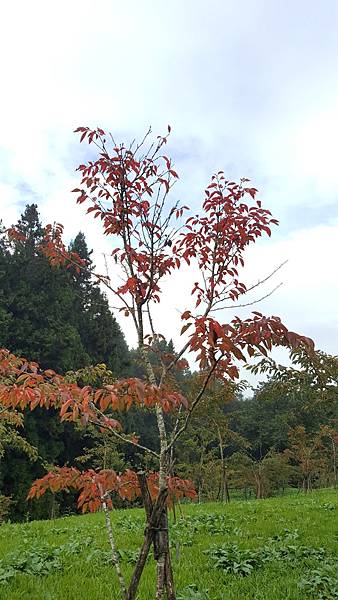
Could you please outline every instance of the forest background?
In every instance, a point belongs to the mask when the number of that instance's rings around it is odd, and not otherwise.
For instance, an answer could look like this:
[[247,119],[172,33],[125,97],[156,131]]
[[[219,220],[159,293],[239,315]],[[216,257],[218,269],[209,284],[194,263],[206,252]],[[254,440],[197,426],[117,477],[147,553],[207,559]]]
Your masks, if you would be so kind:
[[[307,358],[296,353],[291,356],[295,365],[284,369],[270,362],[268,376],[252,393],[245,382],[213,385],[196,412],[176,449],[175,470],[178,475],[193,480],[199,500],[230,501],[232,497],[262,497],[282,493],[290,487],[307,490],[337,484],[336,449],[337,406],[336,389],[338,371],[336,359],[317,351],[317,360],[323,372],[324,385],[316,385]],[[0,347],[8,348],[17,355],[39,362],[42,368],[51,368],[82,385],[90,384],[96,386],[124,377],[144,377],[143,368],[136,350],[130,349],[109,305],[107,297],[86,272],[51,267],[47,258],[38,250],[44,234],[36,204],[29,204],[15,227],[24,237],[8,241],[3,223],[0,240]],[[118,471],[144,466],[144,460],[130,444],[118,443],[107,435],[98,434],[91,426],[83,427],[60,421],[56,412],[39,409],[25,412],[23,424],[1,421],[0,438],[0,517],[15,520],[50,518],[77,511],[73,493],[48,494],[38,502],[26,502],[26,496],[32,483],[54,465],[74,465],[80,468],[112,468]],[[156,425],[152,414],[131,408],[122,417],[124,429],[127,433],[139,432],[149,448],[157,450]],[[174,373],[178,386],[188,394],[197,384],[199,373],[187,368]],[[83,233],[79,232],[69,248],[90,263],[92,254]],[[172,340],[162,340],[158,349],[162,358],[176,353]],[[157,358],[154,351],[153,360],[155,370]],[[147,468],[153,467],[149,458]]]

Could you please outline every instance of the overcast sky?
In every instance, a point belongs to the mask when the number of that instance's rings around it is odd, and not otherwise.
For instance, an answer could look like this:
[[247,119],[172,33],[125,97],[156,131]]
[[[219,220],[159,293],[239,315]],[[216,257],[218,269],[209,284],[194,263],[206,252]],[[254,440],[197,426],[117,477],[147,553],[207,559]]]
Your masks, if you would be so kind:
[[[142,134],[151,124],[155,133],[164,133],[169,122],[173,130],[169,149],[181,178],[174,194],[196,209],[203,199],[203,190],[213,172],[222,168],[231,179],[247,176],[260,191],[260,198],[281,222],[272,239],[262,243],[249,255],[248,282],[263,276],[287,258],[289,264],[276,276],[270,287],[283,281],[283,286],[258,307],[265,314],[278,314],[291,329],[313,337],[318,347],[332,354],[338,354],[338,163],[338,0],[208,0],[131,0],[63,1],[13,0],[1,3],[0,179],[0,216],[8,226],[16,221],[26,203],[37,202],[43,222],[59,221],[65,224],[67,240],[73,238],[80,228],[87,234],[89,245],[96,248],[98,264],[100,252],[107,251],[89,217],[83,217],[70,192],[76,181],[74,170],[85,155],[72,131],[79,125],[100,126],[113,132],[118,138],[129,139]],[[185,309],[186,299],[177,292],[186,279],[184,274],[179,287],[170,288],[159,315],[161,331],[170,337],[175,329],[179,309]],[[130,345],[135,342],[129,326],[121,322]]]

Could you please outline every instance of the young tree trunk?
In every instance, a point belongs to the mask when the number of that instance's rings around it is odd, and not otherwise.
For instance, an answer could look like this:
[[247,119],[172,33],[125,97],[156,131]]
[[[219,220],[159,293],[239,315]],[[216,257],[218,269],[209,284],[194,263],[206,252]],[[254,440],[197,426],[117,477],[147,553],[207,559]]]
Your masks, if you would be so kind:
[[225,460],[224,454],[223,441],[220,429],[221,428],[217,427],[219,441],[219,445],[221,461],[221,491],[220,502],[230,502],[230,498],[227,480]]
[[161,553],[157,560],[157,576],[156,593],[155,600],[162,600],[164,596],[165,584],[165,554]]
[[[172,571],[170,566],[170,553],[166,506],[164,506],[160,515],[158,529],[154,537],[154,556],[157,563],[157,575],[156,600],[162,600],[167,582],[167,577],[171,577],[171,581],[167,584],[173,591],[173,586]],[[167,451],[168,443],[163,411],[162,406],[156,405],[156,416],[160,442],[159,486],[159,494],[167,491],[167,478],[169,475],[169,459]],[[153,368],[150,362],[147,349],[143,343],[143,334],[142,311],[138,310],[139,332],[139,345],[144,363],[147,373],[149,382],[156,386],[156,380]],[[172,591],[170,600],[175,600],[175,593]]]
[[223,446],[223,442],[220,429],[217,427],[220,454],[221,464],[221,471],[220,492],[220,501],[224,503],[225,497],[225,470],[224,457]]
[[176,600],[171,562],[168,527],[168,521],[167,508],[165,505],[160,518],[158,531],[155,533],[154,544],[154,552],[156,551],[158,557],[157,560],[157,568],[158,578],[157,585],[156,600],[162,599],[164,594],[164,589],[166,590],[167,596],[167,600]]
[[[160,517],[158,530],[155,534],[154,545],[154,555],[156,551],[155,559],[157,560],[157,575],[156,600],[161,600],[164,596],[164,590],[169,588],[171,592],[170,600],[175,600],[176,596],[175,597],[170,558],[169,536],[168,529],[167,508],[164,506]],[[167,490],[167,478],[169,475],[169,468],[167,452],[167,438],[162,407],[156,406],[156,413],[161,446],[160,457],[159,484],[159,491]],[[166,579],[171,577],[171,582]]]
[[161,517],[166,503],[168,491],[167,490],[161,490],[154,505],[152,504],[144,473],[139,479],[147,517],[147,522],[144,539],[137,563],[134,569],[128,591],[126,596],[127,600],[133,600],[135,599],[139,583],[146,561],[151,546],[154,542],[154,553],[155,551],[155,545],[154,540],[155,532],[159,529]]
[[198,485],[198,500],[199,504],[202,503],[203,480],[202,467],[203,467],[204,459],[204,452],[202,448],[199,465]]
[[226,468],[225,466],[224,475],[224,491],[225,499],[227,503],[230,503],[230,494],[228,484],[227,474],[226,472]]
[[261,469],[259,465],[259,469],[258,472],[254,475],[255,479],[256,487],[256,499],[262,499],[264,496],[263,483]]
[[261,499],[261,491],[259,479],[257,479],[256,482],[256,499]]
[[124,599],[128,600],[126,583],[123,574],[121,570],[119,559],[117,552],[114,538],[111,524],[109,512],[106,500],[103,496],[102,501],[102,505],[105,517],[106,527],[111,548],[112,558],[113,562],[119,582],[122,594]]
[[171,562],[170,549],[168,544],[168,549],[166,555],[166,563],[165,567],[166,571],[166,584],[167,600],[176,600],[175,590],[174,585],[174,581]]
[[303,478],[303,491],[306,493],[310,491],[311,489],[311,479],[309,475],[307,473]]
[[337,486],[337,467],[336,448],[336,444],[333,435],[330,436],[332,447],[333,463],[333,467],[334,487],[336,490]]

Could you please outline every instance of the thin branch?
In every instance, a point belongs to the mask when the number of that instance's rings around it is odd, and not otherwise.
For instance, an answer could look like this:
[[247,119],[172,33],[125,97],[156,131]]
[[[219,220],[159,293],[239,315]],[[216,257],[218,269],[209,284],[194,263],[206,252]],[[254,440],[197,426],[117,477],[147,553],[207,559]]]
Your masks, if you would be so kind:
[[[153,455],[159,458],[159,455],[154,451],[149,448],[142,445],[137,442],[133,441],[119,433],[114,429],[104,423],[104,421],[102,424],[100,420],[96,421],[89,419],[89,422],[94,425],[105,429],[109,431],[117,438],[124,443],[128,443],[139,448],[140,449]],[[102,419],[106,418],[104,414],[91,402],[90,406]]]
[[279,284],[268,293],[265,295],[259,298],[247,303],[230,305],[221,306],[216,308],[211,309],[210,312],[214,312],[226,309],[239,308],[250,306],[256,304],[269,297],[278,289],[284,284],[282,282]]
[[182,434],[186,429],[189,423],[192,414],[201,399],[214,372],[216,368],[217,364],[220,359],[218,359],[213,365],[209,371],[200,390],[195,398],[192,403],[186,416],[184,423],[178,431],[173,435],[171,440],[167,447],[167,451],[169,451],[176,441]]
[[107,504],[108,494],[104,494],[101,499],[102,501],[102,506],[105,517],[106,528],[111,548],[112,558],[113,562],[119,582],[123,597],[126,599],[127,597],[127,588],[125,579],[121,569],[118,553],[116,547],[113,533],[111,523],[109,512]]
[[284,266],[289,261],[287,260],[286,260],[283,262],[277,267],[267,276],[263,279],[262,280],[258,280],[256,283],[249,287],[248,287],[244,293],[245,294],[254,289],[260,285],[264,284],[267,281]]
[[[180,422],[180,418],[182,411],[182,403],[179,407],[177,416],[174,427],[172,432],[172,436],[173,438],[176,434],[178,430]],[[171,469],[173,468],[174,460],[174,445],[172,445],[170,449],[170,455],[169,468]]]

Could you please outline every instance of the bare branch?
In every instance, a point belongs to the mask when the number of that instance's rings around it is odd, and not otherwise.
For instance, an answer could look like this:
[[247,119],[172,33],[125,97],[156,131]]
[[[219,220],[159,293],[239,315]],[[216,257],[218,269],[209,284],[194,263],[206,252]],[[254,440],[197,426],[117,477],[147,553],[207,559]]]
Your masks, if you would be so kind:
[[284,284],[282,282],[279,284],[268,293],[265,295],[261,297],[250,302],[245,303],[241,304],[228,305],[224,306],[220,306],[216,308],[212,308],[209,312],[214,312],[226,309],[239,308],[250,306],[256,304],[269,297],[278,289]]
[[167,451],[169,451],[175,443],[176,441],[182,434],[186,429],[188,425],[193,412],[197,406],[203,395],[214,372],[216,368],[217,364],[220,359],[218,359],[213,365],[209,371],[200,390],[191,405],[186,416],[184,423],[181,428],[176,431],[167,447]]
[[90,405],[91,409],[95,411],[98,416],[103,419],[103,423],[99,420],[97,421],[89,419],[89,422],[94,425],[105,429],[113,434],[120,441],[130,444],[144,451],[153,455],[158,459],[160,455],[151,449],[140,444],[126,437],[119,433],[114,429],[104,423],[104,419],[107,417],[92,403]]
[[246,289],[245,293],[247,293],[250,291],[263,284],[267,281],[284,266],[289,261],[287,260],[286,260],[283,262],[278,266],[267,276],[263,279],[258,281],[250,287]]

